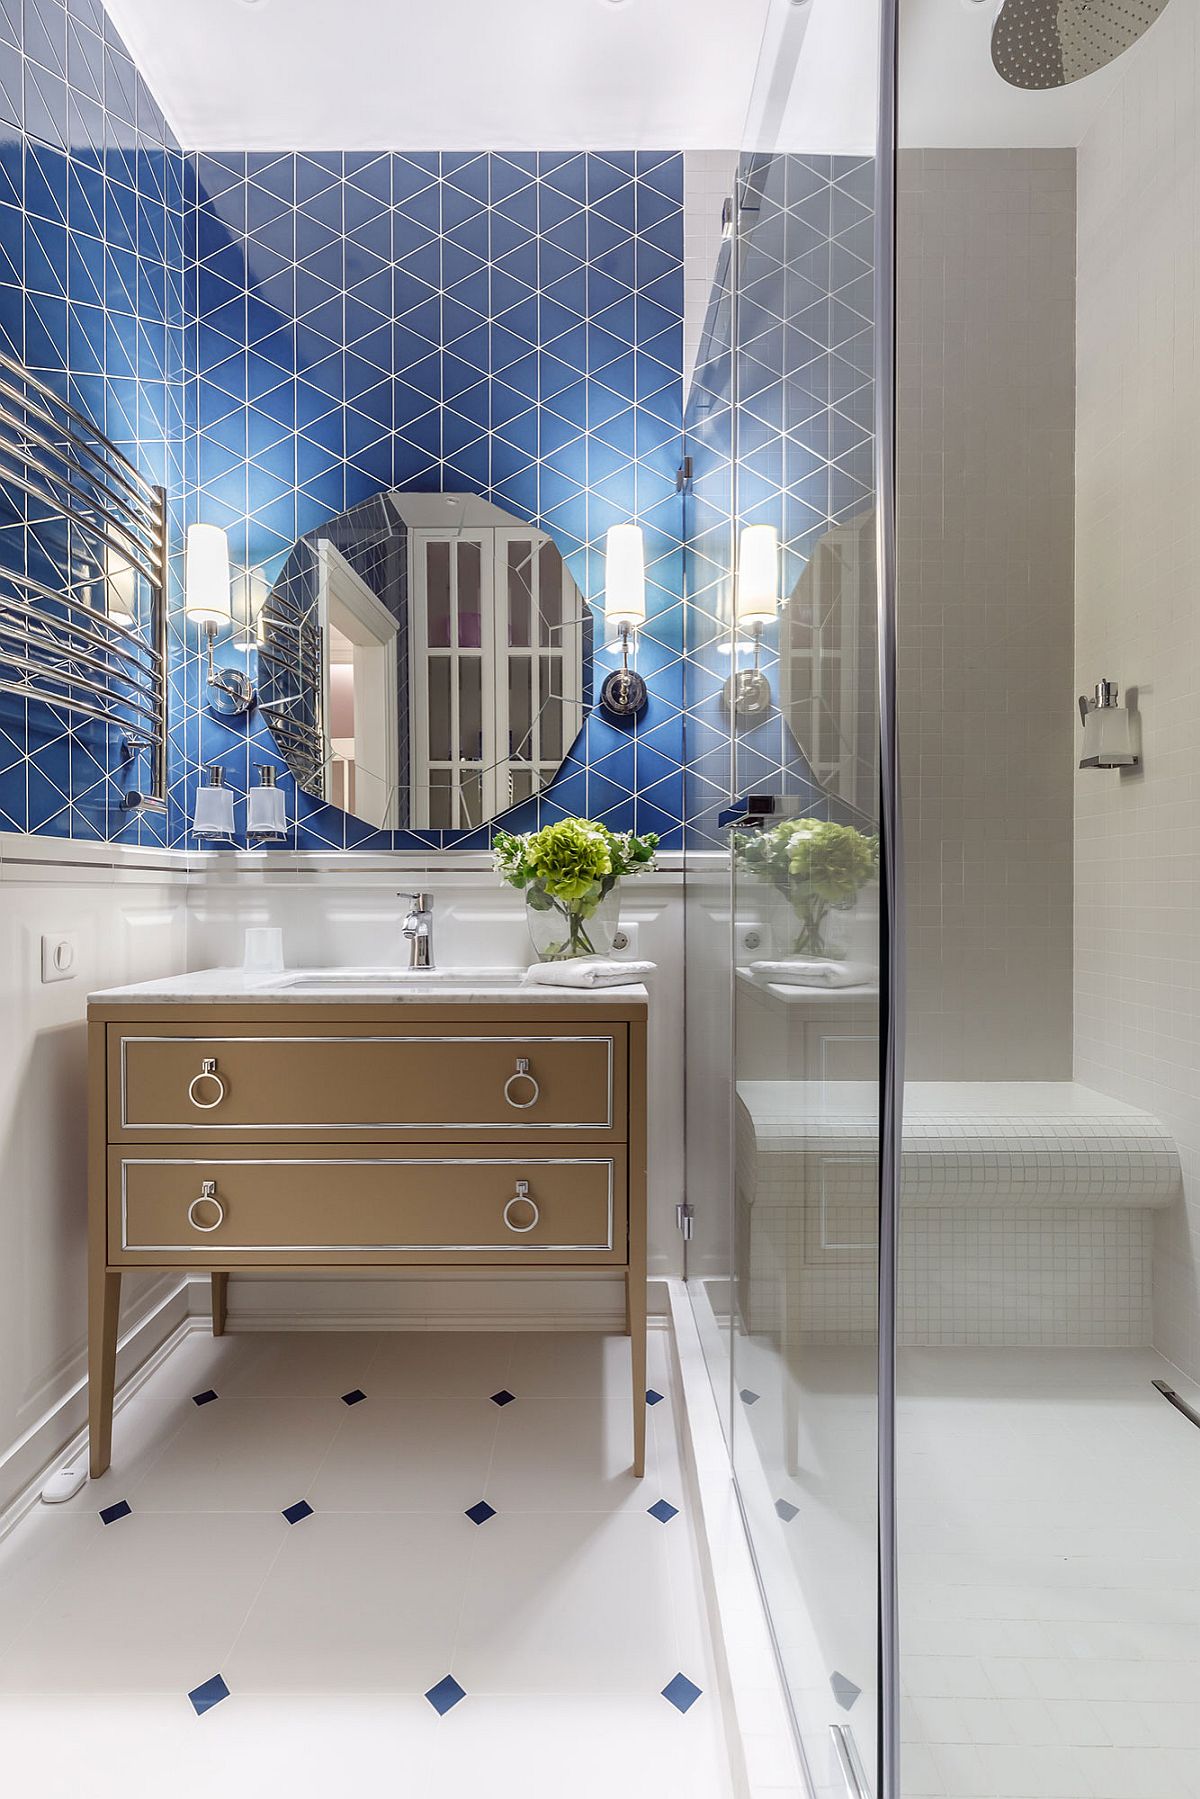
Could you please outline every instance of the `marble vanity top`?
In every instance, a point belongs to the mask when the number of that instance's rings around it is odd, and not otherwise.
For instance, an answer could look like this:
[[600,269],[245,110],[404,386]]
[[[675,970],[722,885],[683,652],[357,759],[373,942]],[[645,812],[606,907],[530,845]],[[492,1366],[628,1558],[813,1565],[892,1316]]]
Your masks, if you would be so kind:
[[251,973],[235,968],[213,968],[95,991],[88,995],[89,1003],[153,1003],[264,1002],[295,1005],[405,1002],[469,1004],[481,1001],[497,1002],[603,1006],[608,1001],[647,1003],[647,987],[636,984],[591,989],[563,987],[526,981],[523,969],[445,969],[414,975],[405,969],[288,969],[276,974]]

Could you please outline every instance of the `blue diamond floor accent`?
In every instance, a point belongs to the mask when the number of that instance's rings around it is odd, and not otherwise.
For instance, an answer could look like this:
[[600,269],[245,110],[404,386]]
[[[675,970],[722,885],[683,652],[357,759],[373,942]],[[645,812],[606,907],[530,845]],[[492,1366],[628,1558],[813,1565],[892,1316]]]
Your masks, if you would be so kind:
[[676,1674],[662,1691],[662,1695],[682,1713],[686,1713],[701,1695],[702,1690],[681,1672]]
[[99,1516],[103,1524],[108,1525],[132,1514],[132,1506],[124,1499],[100,1510]]
[[759,1400],[760,1396],[758,1393],[748,1388],[740,1389],[740,1397],[747,1406],[751,1406]]
[[775,1509],[779,1517],[785,1522],[791,1522],[798,1514],[799,1508],[782,1498],[775,1502]]
[[481,1500],[466,1510],[465,1516],[478,1526],[483,1524],[496,1514],[496,1510],[488,1504],[485,1500]]
[[448,1675],[426,1692],[424,1696],[440,1716],[444,1715],[466,1696],[465,1691],[452,1675]]
[[230,1691],[222,1677],[218,1674],[189,1692],[188,1696],[197,1715],[201,1715],[229,1696]]
[[646,1393],[646,1403],[650,1406],[656,1405],[662,1401],[665,1396],[653,1389],[648,1389]]
[[314,1509],[307,1501],[302,1499],[283,1510],[282,1515],[288,1523],[293,1525],[300,1522],[313,1514]]
[[366,1394],[360,1389],[357,1388],[341,1396],[343,1403],[348,1406],[353,1406],[365,1400]]
[[665,1524],[678,1515],[678,1509],[665,1499],[661,1499],[647,1508],[650,1515]]
[[514,1401],[515,1397],[512,1393],[505,1389],[502,1389],[491,1396],[492,1403],[500,1407],[506,1406]]
[[218,1399],[218,1394],[213,1389],[209,1389],[193,1396],[193,1403],[199,1407],[206,1405]]

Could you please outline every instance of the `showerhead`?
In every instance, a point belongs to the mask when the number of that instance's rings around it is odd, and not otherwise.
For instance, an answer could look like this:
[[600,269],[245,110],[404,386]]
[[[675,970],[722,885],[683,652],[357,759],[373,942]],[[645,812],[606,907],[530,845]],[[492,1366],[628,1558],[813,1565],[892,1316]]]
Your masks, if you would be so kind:
[[1000,76],[1011,85],[1028,90],[1049,89],[1067,85],[1101,69],[1131,47],[1157,19],[1169,0],[1005,0],[992,31],[992,61]]

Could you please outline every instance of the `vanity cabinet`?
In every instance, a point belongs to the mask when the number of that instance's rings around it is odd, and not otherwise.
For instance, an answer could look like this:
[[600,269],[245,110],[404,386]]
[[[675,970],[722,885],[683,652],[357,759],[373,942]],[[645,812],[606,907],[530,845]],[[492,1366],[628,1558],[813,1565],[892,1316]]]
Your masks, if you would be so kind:
[[632,1342],[634,1472],[644,1472],[646,1281],[646,1002],[641,990],[514,1000],[398,998],[369,1001],[163,1001],[154,997],[163,982],[95,997],[90,1005],[90,1434],[93,1477],[109,1466],[120,1284],[125,1269],[200,1270],[212,1275],[214,1332],[224,1329],[226,1282],[237,1270],[481,1266],[497,1272],[624,1270],[627,1330]]

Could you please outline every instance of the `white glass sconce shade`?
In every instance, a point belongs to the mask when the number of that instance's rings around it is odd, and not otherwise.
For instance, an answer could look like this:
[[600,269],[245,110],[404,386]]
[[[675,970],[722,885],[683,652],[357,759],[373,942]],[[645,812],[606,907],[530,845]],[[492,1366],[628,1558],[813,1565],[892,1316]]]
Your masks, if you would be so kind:
[[194,524],[188,527],[187,542],[185,610],[188,618],[207,627],[215,629],[232,622],[229,549],[226,534],[219,526]]
[[779,603],[779,538],[777,529],[771,524],[745,526],[740,535],[736,593],[736,620],[740,627],[759,628],[777,618]]
[[220,765],[212,764],[206,771],[206,781],[196,790],[193,818],[193,832],[198,838],[232,837],[234,829],[234,802],[232,793],[224,787],[224,771]]
[[110,552],[107,558],[105,582],[107,616],[113,622],[128,629],[134,625],[136,617],[137,573],[131,564]]
[[611,526],[606,533],[605,615],[608,631],[616,638],[638,631],[646,622],[645,569],[644,539],[642,528],[634,524]]
[[258,765],[259,785],[251,788],[247,796],[247,832],[258,838],[281,838],[286,835],[287,827],[285,796],[276,784],[277,771],[273,765]]

